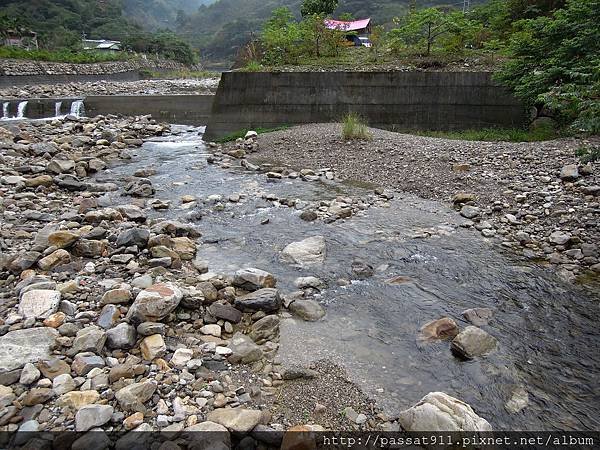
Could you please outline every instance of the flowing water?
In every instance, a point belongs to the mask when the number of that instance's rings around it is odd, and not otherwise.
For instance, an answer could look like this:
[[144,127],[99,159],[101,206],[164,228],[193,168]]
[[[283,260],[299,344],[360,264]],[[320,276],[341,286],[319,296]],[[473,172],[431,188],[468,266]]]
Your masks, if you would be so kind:
[[29,101],[21,101],[23,102],[19,102],[17,112],[17,119],[22,119],[26,117],[26,110],[28,102]]
[[9,117],[9,109],[10,103],[8,102],[3,102],[3,114],[2,118],[4,119],[8,119]]
[[[374,207],[357,216],[330,224],[301,221],[298,211],[261,199],[263,193],[310,202],[344,196],[366,196],[372,191],[350,184],[288,180],[269,183],[264,175],[247,172],[239,168],[225,169],[206,164],[207,151],[196,128],[174,127],[179,134],[148,142],[129,163],[110,169],[103,179],[127,178],[135,169],[152,167],[158,170],[151,178],[157,190],[156,198],[173,201],[170,209],[153,215],[197,222],[203,233],[198,258],[209,261],[212,272],[232,273],[240,267],[257,267],[275,273],[282,292],[292,292],[295,277],[315,275],[328,283],[318,299],[328,309],[325,319],[314,323],[290,319],[282,320],[280,357],[286,362],[305,363],[325,358],[344,365],[352,378],[391,415],[408,407],[430,391],[443,391],[467,402],[496,429],[553,430],[600,429],[600,331],[598,324],[600,295],[592,289],[565,284],[548,269],[543,269],[502,253],[477,233],[458,227],[460,216],[438,203],[399,194],[388,207]],[[499,349],[488,357],[466,362],[454,358],[447,342],[424,344],[417,340],[418,330],[424,323],[445,316],[453,317],[462,328],[467,325],[460,312],[472,307],[494,308],[494,319],[483,328],[498,339]],[[302,270],[280,262],[278,253],[288,244],[317,234],[326,237],[327,255],[324,265]],[[337,287],[338,278],[352,279],[351,262],[361,259],[376,268],[375,275],[365,281],[353,281],[349,287]],[[181,208],[180,198],[187,193],[202,199],[214,194],[225,196],[222,209],[208,203],[191,210]],[[517,414],[508,413],[503,406],[518,386],[529,392],[529,406]],[[126,203],[131,200],[112,192],[103,200],[108,204]],[[247,199],[236,205],[225,200],[229,194],[247,194]],[[398,276],[404,277],[399,285],[385,281]],[[269,224],[260,225],[268,217]]]
[[57,101],[55,104],[55,117],[59,117],[61,116],[62,102],[63,101]]
[[72,102],[70,109],[70,114],[77,117],[81,117],[85,115],[84,101],[80,100],[76,100]]

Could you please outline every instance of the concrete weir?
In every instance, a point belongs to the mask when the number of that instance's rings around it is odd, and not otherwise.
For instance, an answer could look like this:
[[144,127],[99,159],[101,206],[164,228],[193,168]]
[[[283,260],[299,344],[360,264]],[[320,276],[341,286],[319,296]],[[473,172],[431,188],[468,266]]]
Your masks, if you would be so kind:
[[3,106],[3,119],[35,119],[50,118],[62,115],[73,114],[73,104],[79,104],[83,100],[83,108],[86,116],[106,115],[111,114],[134,115],[150,115],[157,120],[175,124],[192,125],[199,126],[207,124],[210,116],[214,95],[111,95],[107,96],[87,96],[83,98],[50,98],[28,99],[0,99]]
[[313,72],[267,73],[223,72],[204,139],[211,140],[245,128],[270,127],[308,123],[339,121],[347,112],[356,112],[365,118],[372,126],[390,129],[416,129],[445,130],[479,128],[496,126],[507,127],[521,126],[525,121],[524,108],[508,91],[494,83],[489,72]]

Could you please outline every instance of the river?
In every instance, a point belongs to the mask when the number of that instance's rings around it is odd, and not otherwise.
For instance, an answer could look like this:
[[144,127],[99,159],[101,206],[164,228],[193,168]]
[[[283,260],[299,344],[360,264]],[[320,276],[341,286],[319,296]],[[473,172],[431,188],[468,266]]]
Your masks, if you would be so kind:
[[[274,274],[283,293],[294,291],[293,282],[298,276],[317,276],[328,284],[317,298],[327,309],[327,316],[319,322],[305,322],[292,317],[282,320],[280,356],[284,362],[307,363],[325,358],[343,365],[352,379],[391,416],[410,406],[430,391],[443,391],[468,403],[497,430],[596,430],[600,428],[600,362],[599,293],[585,287],[567,284],[549,270],[502,252],[499,246],[460,226],[463,219],[454,211],[438,203],[398,193],[387,207],[374,206],[348,220],[331,223],[301,221],[298,210],[263,199],[263,194],[311,202],[343,196],[367,197],[373,190],[350,183],[292,180],[268,181],[264,174],[249,172],[239,167],[225,169],[207,163],[208,150],[201,141],[202,128],[174,127],[175,134],[146,142],[129,163],[114,167],[102,176],[106,180],[129,177],[136,169],[153,167],[158,172],[150,177],[157,191],[155,198],[172,201],[171,209],[154,212],[154,216],[197,222],[203,233],[198,258],[209,261],[210,271],[229,274],[242,267],[258,267]],[[461,328],[468,325],[460,313],[474,307],[494,308],[494,318],[484,329],[499,340],[498,350],[487,357],[463,362],[452,355],[448,341],[425,344],[417,339],[419,328],[425,323],[446,316],[453,318]],[[296,268],[280,261],[279,253],[287,244],[317,235],[325,237],[327,248],[326,262],[309,270]],[[349,286],[338,286],[337,279],[354,279],[351,265],[356,259],[375,267],[375,274],[366,280],[353,280]],[[517,388],[523,388],[529,393],[529,404],[521,413],[509,413],[503,406]],[[220,194],[225,201],[212,200],[193,209],[181,208],[180,197],[191,194],[200,199]],[[107,194],[105,204],[127,203],[118,192]],[[230,194],[247,195],[238,204],[226,201]],[[404,277],[399,285],[386,282],[396,276]]]

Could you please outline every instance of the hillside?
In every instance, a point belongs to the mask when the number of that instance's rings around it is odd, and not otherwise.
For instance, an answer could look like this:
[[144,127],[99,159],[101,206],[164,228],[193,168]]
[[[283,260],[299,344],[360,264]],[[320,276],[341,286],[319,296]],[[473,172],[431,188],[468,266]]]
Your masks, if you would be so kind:
[[163,28],[175,29],[178,24],[178,18],[181,19],[186,14],[193,14],[202,5],[207,5],[212,3],[216,0],[123,0],[123,14],[131,21],[142,26],[147,29],[153,30]]
[[[196,56],[190,46],[173,33],[162,31],[155,34],[147,30],[151,28],[144,23],[144,27],[129,18],[142,16],[136,13],[124,14],[122,0],[3,0],[0,4],[0,36],[8,30],[21,28],[30,29],[38,33],[38,41],[41,49],[51,51],[59,51],[67,62],[72,61],[68,56],[81,51],[81,37],[96,39],[103,38],[121,40],[125,48],[138,52],[155,54],[187,64],[193,64],[196,60]],[[171,5],[173,0],[167,0],[164,4]],[[161,0],[155,0],[153,4],[158,4]],[[139,10],[144,9],[140,1]],[[179,0],[180,5],[186,0]],[[146,7],[147,12],[153,10]],[[37,59],[35,54],[32,59]]]
[[[202,6],[194,13],[186,15],[177,31],[196,47],[200,48],[203,59],[215,60],[224,59],[232,60],[240,47],[260,31],[265,20],[269,18],[273,10],[278,7],[287,6],[299,17],[301,0],[220,0],[208,6]],[[363,0],[340,0],[340,4],[334,15],[349,13],[356,17],[372,17],[375,24],[391,25],[393,18],[404,14],[412,3],[418,8],[446,5],[457,7],[463,4],[457,0],[421,0],[417,1],[405,0],[375,0],[367,2]],[[481,3],[486,0],[472,1],[471,4]]]

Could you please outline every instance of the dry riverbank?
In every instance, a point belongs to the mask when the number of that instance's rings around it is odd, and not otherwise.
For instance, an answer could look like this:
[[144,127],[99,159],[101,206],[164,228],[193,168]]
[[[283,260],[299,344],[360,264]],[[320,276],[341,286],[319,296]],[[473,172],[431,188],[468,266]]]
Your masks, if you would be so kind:
[[598,243],[600,239],[600,161],[582,165],[574,151],[586,142],[571,139],[529,143],[487,142],[458,141],[416,136],[372,129],[373,140],[345,142],[341,137],[341,129],[339,124],[316,124],[296,127],[259,136],[257,158],[284,162],[294,168],[334,168],[338,177],[372,183],[385,188],[413,193],[421,197],[454,203],[465,219],[464,226],[475,228],[487,238],[500,240],[503,246],[511,248],[531,259],[540,259],[558,266],[562,276],[568,280],[587,271],[600,272]]

